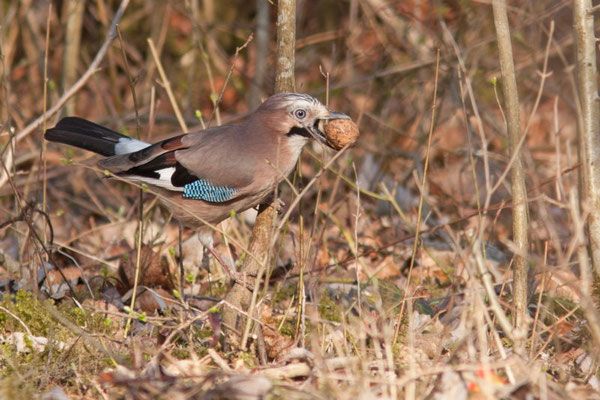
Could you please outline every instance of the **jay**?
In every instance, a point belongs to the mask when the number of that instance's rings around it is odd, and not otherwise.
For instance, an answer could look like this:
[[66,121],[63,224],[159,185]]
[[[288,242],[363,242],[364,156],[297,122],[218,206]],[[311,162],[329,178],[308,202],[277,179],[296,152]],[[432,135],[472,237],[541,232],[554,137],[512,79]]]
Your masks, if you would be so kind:
[[187,226],[197,230],[201,242],[231,276],[235,274],[214,249],[212,228],[204,223],[216,225],[230,216],[233,212],[238,213],[260,204],[271,194],[280,181],[294,169],[303,146],[312,138],[330,147],[322,130],[322,121],[336,119],[350,119],[347,115],[329,110],[320,102],[309,94],[283,93],[271,96],[257,109],[240,122],[180,135],[152,144],[126,136],[81,118],[67,117],[60,120],[56,126],[45,132],[45,140],[66,144],[94,152],[106,157],[97,162],[100,168],[125,179],[150,186],[172,212],[174,217]]

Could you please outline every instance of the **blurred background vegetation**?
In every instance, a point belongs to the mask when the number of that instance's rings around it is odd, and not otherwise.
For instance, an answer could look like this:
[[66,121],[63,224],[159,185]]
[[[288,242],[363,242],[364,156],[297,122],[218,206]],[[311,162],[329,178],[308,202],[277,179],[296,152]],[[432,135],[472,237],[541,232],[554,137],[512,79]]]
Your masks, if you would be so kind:
[[[514,356],[480,300],[477,265],[480,247],[506,312],[510,316],[512,258],[510,192],[505,173],[509,160],[496,37],[489,1],[451,0],[297,0],[296,91],[314,95],[335,110],[349,114],[360,127],[360,141],[328,170],[308,193],[281,237],[275,264],[286,269],[270,288],[272,306],[286,313],[275,324],[285,337],[306,338],[296,324],[298,274],[307,274],[306,297],[316,310],[306,329],[328,338],[329,347],[307,346],[322,356],[360,356],[363,368],[345,365],[357,380],[348,383],[323,373],[327,384],[310,386],[310,394],[351,399],[362,393],[459,398],[483,391],[489,398],[519,395],[521,388],[537,397],[549,390],[559,398],[593,392],[596,369],[589,361],[585,323],[579,307],[577,248],[581,246],[577,205],[577,114],[571,1],[561,0],[508,2],[508,10],[525,142],[523,148],[530,202],[530,265],[534,268],[529,309],[534,322],[527,348],[530,364]],[[54,259],[64,267],[72,266],[71,256],[91,274],[114,275],[128,263],[118,261],[134,247],[138,190],[103,178],[100,171],[93,172],[94,155],[43,143],[41,126],[23,135],[28,125],[51,107],[85,72],[102,45],[120,1],[103,0],[0,0],[0,152],[5,168],[0,173],[0,254],[3,280],[28,278],[41,259],[31,235],[35,227],[49,236],[47,218],[34,213],[31,226],[23,221],[26,200],[49,214],[55,241],[67,255]],[[77,115],[148,141],[181,130],[147,43],[151,38],[188,127],[231,122],[244,116],[274,92],[277,9],[269,0],[132,0],[119,23],[120,37],[111,44],[97,71],[65,106],[45,122],[50,127],[62,116]],[[148,196],[144,201],[149,233],[143,239],[156,250],[155,261],[176,274],[177,232]],[[201,257],[194,253],[191,232],[185,232],[184,261],[190,293],[220,295],[219,289],[205,283],[208,274],[197,268]],[[307,148],[293,180],[298,188],[308,183],[329,156],[316,146]],[[48,383],[68,382],[69,392],[98,394],[52,364],[60,379],[37,379],[32,392],[43,391]],[[409,277],[419,196],[425,198],[420,246]],[[228,232],[244,242],[249,239],[251,216],[230,222]],[[47,360],[41,355],[29,370],[16,355],[8,368],[24,376],[38,372]],[[429,131],[433,139],[426,187],[420,189]],[[384,382],[392,365],[406,378],[396,389]],[[455,363],[472,366],[452,375],[426,370]],[[205,356],[205,347],[179,343],[177,359],[186,359],[190,348]],[[224,356],[229,364],[258,362],[230,352]],[[432,114],[438,50],[439,64],[435,119]],[[243,257],[238,249],[220,244],[234,261]],[[147,377],[144,363],[138,360],[132,376]],[[282,199],[290,204],[294,192],[282,184]],[[405,295],[414,300],[415,315],[406,312]],[[477,366],[496,361],[492,375]],[[79,373],[86,363],[69,359]],[[118,350],[130,351],[129,344],[120,341]],[[374,360],[384,363],[375,368],[364,366]],[[344,339],[334,338],[336,329],[343,329]],[[354,291],[339,291],[349,281]],[[420,325],[417,314],[430,319]]]

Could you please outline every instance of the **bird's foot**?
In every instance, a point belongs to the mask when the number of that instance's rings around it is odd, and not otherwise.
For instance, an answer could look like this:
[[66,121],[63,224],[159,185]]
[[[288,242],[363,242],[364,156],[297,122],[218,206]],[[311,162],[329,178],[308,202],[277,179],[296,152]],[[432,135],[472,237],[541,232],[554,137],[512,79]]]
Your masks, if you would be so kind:
[[269,195],[269,196],[264,202],[264,204],[273,206],[277,212],[277,213],[281,213],[283,209],[285,206],[285,202],[282,201],[279,197],[275,197],[275,193],[273,193]]
[[284,201],[283,201],[279,198],[274,198],[271,204],[274,207],[278,214],[281,214],[285,205],[286,205]]

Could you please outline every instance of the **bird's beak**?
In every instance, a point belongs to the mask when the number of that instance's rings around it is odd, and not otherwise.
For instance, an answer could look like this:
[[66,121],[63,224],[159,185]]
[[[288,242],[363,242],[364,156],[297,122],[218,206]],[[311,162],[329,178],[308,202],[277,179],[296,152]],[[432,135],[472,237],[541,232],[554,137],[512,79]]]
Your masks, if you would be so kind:
[[339,119],[352,119],[347,115],[339,112],[331,111],[330,111],[328,116],[322,119],[328,120]]
[[324,122],[328,120],[343,119],[352,119],[347,115],[339,112],[329,111],[329,115],[316,120],[313,124],[308,126],[307,128],[313,138],[331,148],[335,148],[329,144],[326,138],[326,134],[324,132]]

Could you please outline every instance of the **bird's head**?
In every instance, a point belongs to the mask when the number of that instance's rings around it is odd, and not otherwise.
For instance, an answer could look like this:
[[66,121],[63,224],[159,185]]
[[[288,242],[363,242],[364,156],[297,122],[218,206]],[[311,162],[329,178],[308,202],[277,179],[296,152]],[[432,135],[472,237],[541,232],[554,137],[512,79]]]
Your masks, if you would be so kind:
[[301,146],[310,138],[312,138],[330,147],[333,147],[327,142],[323,128],[324,121],[338,119],[351,119],[345,114],[332,111],[312,96],[306,94],[292,93],[281,93],[269,97],[257,110],[256,115],[260,115],[261,120],[269,125],[269,130],[282,139],[296,143]]

